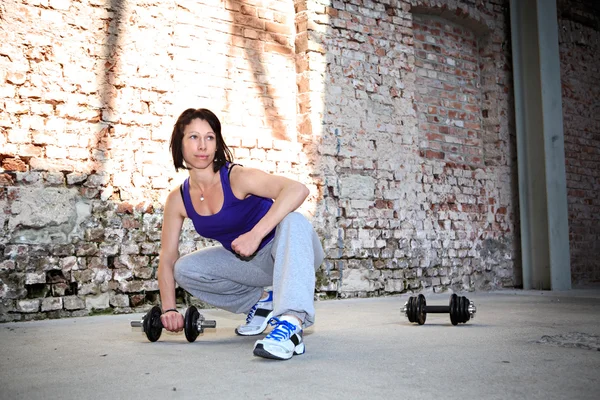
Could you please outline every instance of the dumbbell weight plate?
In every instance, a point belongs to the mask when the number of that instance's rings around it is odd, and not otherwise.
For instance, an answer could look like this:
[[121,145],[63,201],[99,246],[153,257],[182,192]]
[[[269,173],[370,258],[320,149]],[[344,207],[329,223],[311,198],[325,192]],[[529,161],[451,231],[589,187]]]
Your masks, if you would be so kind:
[[458,323],[458,297],[456,294],[452,294],[450,298],[449,308],[450,318],[452,325],[457,325]]
[[463,318],[461,322],[465,323],[469,321],[470,319],[470,314],[468,309],[470,301],[465,297],[463,297],[463,303],[462,312]]
[[423,325],[425,323],[426,317],[426,300],[424,295],[423,294],[419,294],[416,300],[416,311],[415,320],[419,325]]
[[190,342],[194,342],[197,338],[199,334],[198,325],[198,320],[200,316],[199,312],[195,306],[190,306],[187,310],[185,316],[185,323],[184,330],[186,338]]
[[406,306],[406,316],[408,317],[408,321],[411,322],[416,322],[415,317],[415,300],[416,300],[414,296],[410,296],[408,299],[408,303]]
[[160,338],[162,331],[162,324],[160,320],[161,313],[161,308],[158,306],[154,306],[146,315],[143,320],[143,328],[145,333],[147,337],[150,342],[156,342]]

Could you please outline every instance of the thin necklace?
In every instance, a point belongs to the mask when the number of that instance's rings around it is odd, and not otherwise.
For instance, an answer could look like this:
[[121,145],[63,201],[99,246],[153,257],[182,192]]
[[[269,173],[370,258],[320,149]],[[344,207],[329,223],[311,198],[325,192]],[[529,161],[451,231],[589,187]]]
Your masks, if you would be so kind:
[[[214,185],[215,176],[217,175],[216,173],[213,177],[213,179],[209,185],[205,190],[208,189]],[[205,199],[203,193],[204,192],[203,190],[200,196],[200,201],[202,201],[202,203]]]

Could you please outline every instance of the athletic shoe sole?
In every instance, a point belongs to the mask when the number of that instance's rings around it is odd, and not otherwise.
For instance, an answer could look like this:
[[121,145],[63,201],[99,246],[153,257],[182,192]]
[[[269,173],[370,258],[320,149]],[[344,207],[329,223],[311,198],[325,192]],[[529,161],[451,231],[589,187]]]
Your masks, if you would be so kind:
[[295,350],[291,353],[289,353],[289,356],[279,356],[275,354],[273,354],[264,349],[263,344],[257,344],[253,352],[254,355],[259,357],[278,360],[286,360],[290,359],[294,355],[299,355],[304,354],[304,350],[300,353],[296,352]]

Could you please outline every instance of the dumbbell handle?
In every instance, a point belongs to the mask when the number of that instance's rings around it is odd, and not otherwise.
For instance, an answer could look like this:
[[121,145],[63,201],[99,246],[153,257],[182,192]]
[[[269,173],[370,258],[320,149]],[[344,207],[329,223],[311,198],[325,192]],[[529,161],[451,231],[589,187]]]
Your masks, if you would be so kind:
[[[197,324],[198,326],[198,330],[200,330],[206,328],[216,328],[216,321],[214,320],[198,320]],[[134,320],[130,322],[131,328],[138,328],[143,330],[143,320]],[[159,328],[163,328],[162,324],[159,320]]]
[[450,311],[450,307],[445,305],[426,305],[425,309],[426,313],[449,313]]
[[143,329],[143,320],[132,320],[130,323],[131,327],[134,328],[139,328]]
[[[143,325],[144,321],[143,319],[141,320],[134,320],[130,321],[130,325],[132,329],[132,331],[139,331],[144,332],[144,327]],[[157,328],[158,328],[162,329],[163,327],[162,323],[159,319],[157,322]]]
[[[425,312],[429,314],[430,313],[450,313],[450,306],[448,305],[426,305],[425,308]],[[472,301],[469,305],[468,307],[468,311],[470,315],[470,318],[474,318],[474,316],[476,312],[476,308]]]
[[204,320],[202,321],[198,321],[198,327],[201,328],[216,328],[216,324],[217,325],[215,320]]

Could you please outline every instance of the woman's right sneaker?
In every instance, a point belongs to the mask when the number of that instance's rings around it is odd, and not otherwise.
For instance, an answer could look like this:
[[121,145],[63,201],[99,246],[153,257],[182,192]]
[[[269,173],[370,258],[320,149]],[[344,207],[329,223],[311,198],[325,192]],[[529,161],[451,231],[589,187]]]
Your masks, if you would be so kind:
[[242,336],[249,336],[258,335],[264,332],[268,325],[273,315],[273,292],[269,290],[267,298],[258,301],[251,309],[247,315],[246,323],[236,328],[235,333]]

